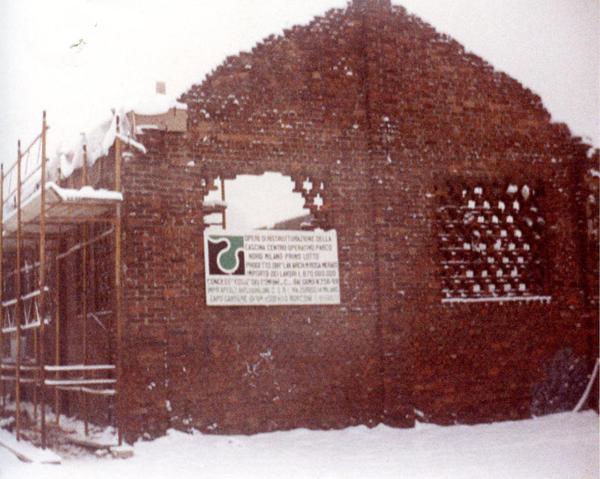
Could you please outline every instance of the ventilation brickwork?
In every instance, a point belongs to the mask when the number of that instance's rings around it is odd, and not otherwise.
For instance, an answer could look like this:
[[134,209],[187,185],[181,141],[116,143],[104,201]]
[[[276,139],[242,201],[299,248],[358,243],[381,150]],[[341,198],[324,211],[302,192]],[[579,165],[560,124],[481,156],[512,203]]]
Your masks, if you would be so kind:
[[537,202],[538,192],[527,184],[506,183],[491,185],[475,184],[471,185],[449,186],[438,211],[439,243],[442,277],[442,301],[449,302],[465,300],[485,300],[547,299],[544,295],[543,235],[545,222]]

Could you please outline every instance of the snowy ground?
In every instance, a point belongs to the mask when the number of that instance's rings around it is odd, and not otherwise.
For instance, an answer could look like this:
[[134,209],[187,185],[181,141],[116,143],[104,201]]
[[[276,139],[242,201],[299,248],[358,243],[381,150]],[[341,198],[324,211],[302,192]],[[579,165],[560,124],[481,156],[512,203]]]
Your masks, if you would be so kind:
[[178,479],[217,478],[276,478],[281,479],[314,478],[492,479],[598,479],[598,415],[590,411],[582,413],[564,413],[531,420],[487,425],[446,427],[422,425],[414,429],[394,429],[383,426],[372,429],[357,427],[339,431],[318,431],[298,430],[250,436],[212,436],[171,431],[167,436],[151,442],[140,442],[135,445],[135,456],[129,460],[101,459],[88,455],[65,459],[60,466],[24,464],[0,447],[0,479],[140,478],[148,479],[172,477]]

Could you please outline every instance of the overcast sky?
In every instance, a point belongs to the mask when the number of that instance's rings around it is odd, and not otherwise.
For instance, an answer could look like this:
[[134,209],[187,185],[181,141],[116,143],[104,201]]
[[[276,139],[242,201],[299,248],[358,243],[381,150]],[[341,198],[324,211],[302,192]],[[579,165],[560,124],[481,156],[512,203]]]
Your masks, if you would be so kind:
[[[27,142],[39,129],[42,109],[46,109],[52,130],[49,135],[50,153],[65,139],[73,138],[109,115],[111,107],[133,104],[153,93],[155,80],[166,80],[169,95],[176,97],[193,83],[199,82],[228,55],[249,49],[264,37],[295,24],[303,24],[329,8],[346,6],[346,0],[145,0],[0,0],[0,156],[3,162],[14,161],[18,136]],[[442,31],[450,34],[471,50],[518,79],[541,95],[554,119],[567,122],[576,134],[585,136],[600,145],[598,117],[600,37],[599,0],[395,0]]]

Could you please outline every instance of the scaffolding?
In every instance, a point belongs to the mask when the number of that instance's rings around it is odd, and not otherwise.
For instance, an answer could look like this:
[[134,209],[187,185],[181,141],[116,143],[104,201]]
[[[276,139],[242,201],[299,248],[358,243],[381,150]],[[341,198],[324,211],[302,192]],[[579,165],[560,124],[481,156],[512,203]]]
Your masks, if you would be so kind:
[[[88,435],[89,414],[88,401],[90,396],[105,398],[110,401],[111,419],[117,429],[118,445],[122,444],[122,412],[118,395],[122,388],[122,243],[121,142],[118,118],[114,143],[114,185],[111,191],[91,188],[88,175],[87,147],[83,146],[83,162],[79,189],[61,187],[59,172],[57,183],[48,180],[49,176],[46,149],[48,127],[44,111],[41,133],[23,150],[19,140],[16,161],[5,170],[1,165],[0,195],[2,199],[0,210],[2,230],[0,237],[0,390],[3,412],[7,413],[7,398],[12,397],[15,405],[14,430],[18,441],[25,430],[33,429],[39,436],[42,448],[48,447],[48,427],[59,427],[62,397],[66,394],[77,394],[77,407]],[[92,311],[97,288],[89,288],[89,270],[95,271],[94,245],[100,242],[110,242],[110,255],[104,256],[114,260],[108,271],[113,275],[109,283],[110,309]],[[66,308],[61,304],[61,289],[75,281],[81,293],[69,298],[78,302],[75,315],[71,312],[67,326],[76,323],[80,344],[70,345],[80,353],[79,362],[64,354],[65,338],[74,340],[63,332]],[[98,363],[90,352],[89,324],[100,324],[107,332],[110,355],[108,363]],[[79,262],[79,274],[61,276],[61,267],[66,260]],[[24,394],[34,405],[33,420],[25,425],[23,416]],[[49,424],[46,415],[54,410],[54,424]]]

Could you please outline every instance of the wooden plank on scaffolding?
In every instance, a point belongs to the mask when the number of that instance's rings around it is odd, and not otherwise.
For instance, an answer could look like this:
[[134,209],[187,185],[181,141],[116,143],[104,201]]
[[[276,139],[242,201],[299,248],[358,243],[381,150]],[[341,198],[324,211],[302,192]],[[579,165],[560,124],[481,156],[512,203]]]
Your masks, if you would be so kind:
[[61,379],[57,380],[53,379],[45,379],[45,385],[50,386],[72,386],[95,385],[116,384],[116,379]]
[[[79,190],[62,188],[53,183],[48,182],[45,188],[39,188],[21,204],[21,222],[25,234],[39,233],[40,227],[40,216],[42,196],[42,190],[44,190],[46,213],[46,225],[69,224],[76,224],[84,222],[108,222],[107,214],[111,215],[114,210],[114,205],[121,202],[121,195],[116,192],[95,190],[90,187],[85,187]],[[17,229],[17,213],[16,209],[3,218],[4,229],[7,234],[14,233]],[[51,228],[48,232],[53,234],[58,231]]]
[[[29,323],[27,323],[21,326],[21,331],[33,329],[34,330],[36,330],[41,327],[41,321],[38,321],[40,320]],[[15,332],[16,332],[16,327],[5,327],[7,328],[2,328],[2,333],[6,333],[9,334]],[[48,325],[50,322],[50,318],[46,318],[44,322],[45,325]]]
[[[42,289],[37,289],[39,290],[36,290],[21,296],[21,300],[24,301],[31,299],[37,296],[40,296]],[[6,308],[6,307],[14,305],[17,303],[17,299],[13,297],[13,299],[2,302],[2,306]],[[48,289],[49,288],[45,287],[44,289],[47,293]]]
[[116,368],[115,365],[103,364],[92,364],[90,365],[78,364],[76,365],[65,365],[45,366],[45,370],[49,372],[54,372],[58,371],[62,372],[79,371],[90,371],[109,370],[113,370]]
[[86,387],[81,387],[79,391],[85,394],[101,396],[115,396],[116,394],[116,390],[114,389],[97,389]]

